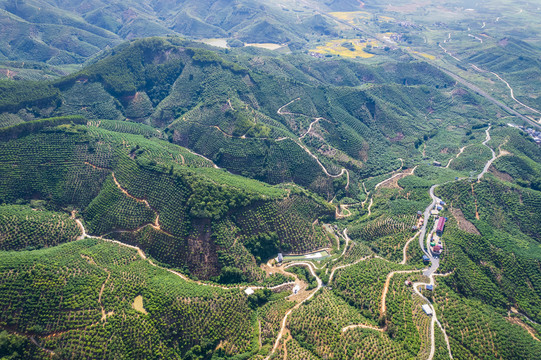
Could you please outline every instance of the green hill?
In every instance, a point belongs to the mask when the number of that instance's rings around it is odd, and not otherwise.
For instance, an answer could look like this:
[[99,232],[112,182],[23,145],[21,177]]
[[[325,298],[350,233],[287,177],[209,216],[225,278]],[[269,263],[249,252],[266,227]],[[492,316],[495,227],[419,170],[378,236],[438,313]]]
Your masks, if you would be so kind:
[[[17,128],[31,123],[15,126],[0,144],[3,153],[0,202],[28,201],[34,199],[46,200],[48,208],[57,209],[73,208],[80,213],[89,234],[117,237],[125,242],[137,245],[161,262],[203,278],[220,275],[220,269],[227,267],[239,268],[251,280],[261,279],[262,273],[253,269],[257,261],[264,260],[280,251],[306,251],[327,246],[328,240],[319,226],[311,226],[315,219],[332,216],[332,211],[322,200],[294,189],[288,191],[212,168],[212,163],[177,146],[154,137],[147,139],[143,136],[104,130],[99,122],[81,126],[67,124],[56,127],[46,127],[46,121],[41,121],[41,129],[27,134],[15,133]],[[10,207],[2,211],[9,218]],[[36,226],[29,223],[21,228]]]
[[[356,178],[379,175],[400,167],[399,157],[412,163],[422,155],[418,149],[424,141],[435,136],[440,128],[449,128],[453,135],[438,145],[443,152],[446,147],[459,148],[467,139],[465,134],[473,118],[483,122],[491,108],[483,109],[484,101],[461,89],[439,70],[423,62],[399,62],[371,66],[343,60],[322,61],[306,56],[277,56],[265,52],[255,55],[253,50],[211,51],[206,46],[176,38],[152,38],[124,44],[112,50],[100,60],[71,75],[50,83],[26,84],[4,81],[3,100],[0,105],[6,112],[0,115],[6,125],[19,123],[36,117],[78,115],[91,119],[127,120],[147,124],[160,129],[170,141],[203,155],[228,171],[272,184],[295,182],[331,200],[335,195],[355,197],[361,192]],[[438,161],[444,153],[430,152]],[[348,186],[344,168],[348,170],[350,181]]]

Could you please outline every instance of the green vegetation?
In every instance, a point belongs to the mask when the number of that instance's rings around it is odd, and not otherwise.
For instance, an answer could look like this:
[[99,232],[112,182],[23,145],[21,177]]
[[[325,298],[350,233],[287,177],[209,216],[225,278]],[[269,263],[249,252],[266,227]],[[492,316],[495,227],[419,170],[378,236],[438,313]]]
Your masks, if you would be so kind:
[[47,107],[53,105],[60,100],[58,89],[48,84],[40,82],[17,82],[4,80],[0,82],[0,112],[5,112],[16,111],[21,108],[34,106],[39,107]]
[[[314,219],[332,216],[332,209],[319,199],[299,192],[287,198],[284,190],[205,166],[210,166],[209,162],[165,141],[131,134],[132,129],[123,127],[125,133],[112,132],[96,126],[77,126],[69,124],[53,127],[59,121],[51,120],[38,122],[35,132],[26,136],[21,135],[32,122],[15,126],[9,133],[17,134],[18,138],[0,143],[3,155],[0,197],[5,202],[36,198],[46,201],[49,207],[55,209],[70,207],[78,210],[85,222],[89,233],[97,235],[105,234],[131,244],[137,244],[162,263],[207,279],[223,272],[222,282],[239,282],[262,279],[261,271],[255,267],[255,262],[273,256],[279,251],[308,251],[325,246],[328,240],[320,226],[313,226]],[[233,237],[222,238],[219,223],[233,227]],[[33,243],[26,240],[15,246],[49,245],[47,240],[35,239]],[[268,245],[264,244],[269,235],[273,240]],[[120,123],[104,123],[105,127]],[[204,253],[208,260],[200,262]],[[57,242],[68,241],[58,237]]]
[[380,314],[381,296],[386,278],[388,273],[392,271],[402,269],[399,265],[385,261],[381,259],[371,259],[352,266],[338,272],[333,281],[333,292],[358,308],[365,317],[374,321],[380,320],[382,314]]
[[[3,1],[0,16],[5,35],[0,42],[0,359],[76,358],[87,359],[425,359],[434,353],[434,359],[541,359],[541,151],[533,136],[516,126],[539,118],[540,34],[538,5],[501,0],[478,3],[396,2],[346,0],[278,3],[259,0],[239,0],[232,4],[188,0],[179,2],[93,1],[84,2]],[[435,194],[446,202],[439,214],[447,218],[439,266],[427,268],[419,242],[420,215],[432,201],[429,191],[435,184]],[[498,156],[480,181],[476,179],[493,153]],[[285,256],[282,267],[273,262],[278,252]],[[324,258],[304,255],[325,248]],[[425,315],[427,301],[433,306],[433,317]],[[286,265],[300,258],[305,265]]]
[[81,231],[75,221],[65,214],[48,211],[41,209],[34,209],[28,206],[14,205],[4,205],[0,207],[0,250],[32,250],[37,248],[54,246],[66,242],[74,241],[77,237],[81,235]]
[[[33,334],[40,345],[62,357],[74,352],[85,358],[129,356],[135,358],[185,357],[187,352],[205,353],[222,342],[224,355],[242,353],[250,350],[250,322],[245,320],[253,314],[248,305],[246,296],[239,290],[227,291],[188,283],[165,271],[154,267],[140,258],[135,250],[93,239],[88,239],[45,250],[30,252],[5,252],[1,254],[0,277],[2,281],[0,288],[0,324],[20,332]],[[148,315],[143,315],[131,307],[137,295],[142,295]]]

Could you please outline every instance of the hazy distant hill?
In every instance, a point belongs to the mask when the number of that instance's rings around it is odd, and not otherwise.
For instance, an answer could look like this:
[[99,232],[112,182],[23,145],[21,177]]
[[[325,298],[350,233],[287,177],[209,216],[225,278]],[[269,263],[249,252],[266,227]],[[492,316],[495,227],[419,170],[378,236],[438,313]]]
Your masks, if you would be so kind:
[[118,44],[121,40],[152,36],[161,36],[173,34],[197,38],[235,38],[247,43],[286,43],[295,47],[301,46],[306,40],[306,34],[321,34],[330,32],[330,28],[325,19],[320,18],[314,22],[311,17],[304,15],[300,22],[297,15],[290,11],[285,11],[276,5],[258,0],[242,0],[238,1],[218,0],[153,1],[149,2],[136,0],[124,1],[62,1],[28,0],[2,0],[0,4],[0,28],[5,35],[0,40],[0,60],[17,60],[43,62],[53,65],[73,64],[82,62],[106,47]]

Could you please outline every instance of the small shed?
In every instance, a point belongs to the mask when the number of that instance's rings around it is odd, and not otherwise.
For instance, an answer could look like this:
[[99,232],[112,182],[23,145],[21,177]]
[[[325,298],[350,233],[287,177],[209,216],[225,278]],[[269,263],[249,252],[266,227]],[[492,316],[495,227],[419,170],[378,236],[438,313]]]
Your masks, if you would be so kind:
[[427,304],[423,304],[422,307],[423,311],[429,316],[432,316],[433,314],[432,308]]
[[428,284],[430,285],[426,285],[426,290],[431,291],[433,291],[433,285]]
[[444,202],[444,201],[440,201],[440,205],[442,205],[443,206],[447,204]]
[[251,288],[249,287],[244,290],[244,291],[248,296],[254,294],[254,290]]
[[423,215],[422,211],[417,211],[417,216],[420,217]]
[[300,288],[300,287],[298,284],[294,286],[293,290],[293,294],[295,294],[295,295],[299,292]]
[[283,255],[282,253],[278,253],[278,255],[277,259],[279,263],[282,263],[283,261]]
[[433,164],[434,166],[441,167],[441,163],[437,161],[434,161]]
[[423,257],[422,257],[424,262],[428,262],[430,260],[428,256],[427,255],[423,255]]
[[412,284],[413,283],[409,280],[406,280],[405,283],[406,286],[411,286]]

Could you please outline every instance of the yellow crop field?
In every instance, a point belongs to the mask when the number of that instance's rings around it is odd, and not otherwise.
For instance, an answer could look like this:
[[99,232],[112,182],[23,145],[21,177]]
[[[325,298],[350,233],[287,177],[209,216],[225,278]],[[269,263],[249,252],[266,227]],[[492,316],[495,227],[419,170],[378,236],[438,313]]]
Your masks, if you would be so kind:
[[361,11],[354,11],[352,12],[334,12],[328,13],[331,15],[341,20],[346,21],[352,24],[354,24],[358,22],[358,20],[365,19],[370,19],[371,15],[370,13]]
[[[316,53],[325,54],[338,55],[349,58],[354,58],[358,57],[365,58],[370,58],[375,55],[364,51],[369,44],[372,47],[378,47],[379,43],[374,40],[362,42],[358,39],[339,39],[337,40],[333,40],[310,51]],[[352,46],[345,47],[344,44],[349,44]]]
[[412,51],[413,53],[418,54],[421,56],[431,60],[433,60],[437,58],[433,55],[425,53],[418,52],[416,51]]

